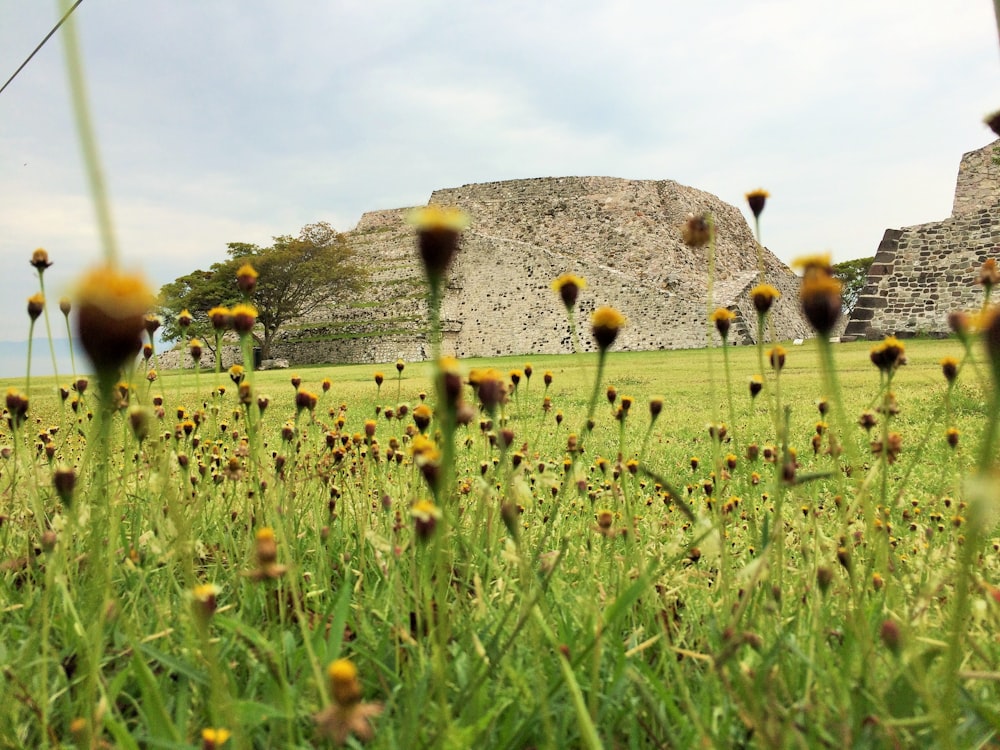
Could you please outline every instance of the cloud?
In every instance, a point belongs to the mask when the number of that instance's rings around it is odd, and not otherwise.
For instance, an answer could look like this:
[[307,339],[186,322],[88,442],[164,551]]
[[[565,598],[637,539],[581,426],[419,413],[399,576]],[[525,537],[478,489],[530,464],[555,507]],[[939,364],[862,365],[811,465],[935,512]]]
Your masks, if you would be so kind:
[[[992,140],[980,117],[999,106],[996,28],[988,2],[942,5],[934,0],[850,0],[821,6],[785,0],[662,3],[653,0],[460,3],[452,0],[249,3],[179,1],[167,4],[83,4],[77,12],[91,105],[123,257],[144,267],[157,285],[224,256],[226,241],[264,242],[321,218],[348,229],[364,211],[423,203],[434,189],[499,179],[586,174],[678,180],[741,206],[745,190],[761,185],[774,194],[764,218],[764,241],[782,258],[829,247],[839,259],[873,252],[885,228],[939,219],[948,214],[959,156]],[[57,35],[0,99],[0,256],[12,271],[0,278],[0,314],[21,321],[23,299],[35,289],[27,261],[33,246],[45,245],[53,252],[52,288],[102,256],[80,158]],[[0,12],[0,73],[13,70],[56,20],[53,6],[35,3]],[[12,326],[0,338],[22,337]]]

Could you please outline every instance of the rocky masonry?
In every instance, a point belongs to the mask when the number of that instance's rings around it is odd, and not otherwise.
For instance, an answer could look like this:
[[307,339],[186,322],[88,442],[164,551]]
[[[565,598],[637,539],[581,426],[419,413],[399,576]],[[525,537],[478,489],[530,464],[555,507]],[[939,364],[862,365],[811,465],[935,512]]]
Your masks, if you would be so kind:
[[[680,226],[691,212],[711,211],[718,229],[713,286],[714,306],[728,307],[738,315],[729,339],[736,344],[754,343],[757,319],[747,292],[758,280],[757,242],[740,211],[708,193],[670,181],[643,181],[601,177],[566,177],[485,183],[435,191],[430,202],[458,206],[470,214],[471,224],[453,268],[443,305],[444,350],[462,357],[571,352],[572,344],[565,311],[549,284],[561,273],[574,272],[588,282],[577,309],[581,345],[592,348],[586,322],[595,306],[607,304],[620,309],[630,320],[615,347],[624,351],[697,347],[706,344],[709,276],[707,248],[693,249],[681,243]],[[346,236],[372,271],[371,284],[363,295],[320,310],[289,327],[274,345],[273,355],[294,365],[329,362],[382,362],[425,359],[430,355],[422,274],[415,252],[412,228],[405,223],[409,208],[368,212]],[[766,249],[763,253],[766,279],[783,293],[774,310],[773,335],[780,340],[810,335],[797,306],[798,277]]]
[[954,310],[976,308],[982,303],[982,289],[976,283],[979,268],[987,257],[996,257],[1000,243],[1000,167],[994,161],[1000,140],[987,146],[965,154],[960,165],[951,217],[942,221],[886,231],[877,251],[864,288],[845,331],[846,338],[878,338],[891,334],[901,337],[949,334],[947,315]]

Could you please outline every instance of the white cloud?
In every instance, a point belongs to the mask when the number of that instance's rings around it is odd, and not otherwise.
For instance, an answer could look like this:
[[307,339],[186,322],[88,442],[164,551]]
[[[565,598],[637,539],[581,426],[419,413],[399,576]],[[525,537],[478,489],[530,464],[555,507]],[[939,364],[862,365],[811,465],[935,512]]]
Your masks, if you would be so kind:
[[[567,174],[676,179],[741,205],[743,192],[761,184],[774,194],[764,218],[764,242],[786,259],[805,251],[831,247],[838,259],[873,252],[885,228],[947,216],[960,155],[991,140],[979,119],[999,106],[996,26],[988,3],[941,4],[935,0],[850,0],[824,5],[786,0],[691,2],[570,0],[470,3],[453,0],[343,0],[321,4],[300,0],[276,4],[179,0],[154,6],[119,1],[80,6],[77,12],[91,102],[123,254],[146,267],[157,284],[221,258],[228,240],[264,241],[320,218],[346,229],[365,211],[421,203],[436,189],[478,181]],[[57,35],[0,98],[0,255],[15,271],[0,278],[0,315],[23,318],[22,299],[33,291],[27,258],[33,246],[48,245],[56,258],[52,282],[101,256],[80,161]],[[53,5],[21,3],[0,8],[0,77],[14,69],[56,20]],[[20,338],[8,328],[0,338]]]

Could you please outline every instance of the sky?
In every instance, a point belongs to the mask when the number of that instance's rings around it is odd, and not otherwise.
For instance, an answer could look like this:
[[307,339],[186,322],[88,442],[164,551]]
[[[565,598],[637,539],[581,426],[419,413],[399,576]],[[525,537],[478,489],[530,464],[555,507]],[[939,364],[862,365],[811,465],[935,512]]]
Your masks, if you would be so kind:
[[[885,229],[941,220],[949,215],[960,156],[995,139],[981,119],[1000,107],[1000,49],[990,0],[842,0],[832,4],[795,0],[505,0],[282,0],[174,0],[158,3],[124,0],[84,0],[72,16],[79,36],[88,100],[123,266],[143,271],[153,288],[224,258],[227,242],[267,243],[319,219],[347,231],[365,211],[425,204],[434,189],[505,179],[581,175],[672,180],[710,192],[745,210],[744,192],[762,186],[772,194],[762,219],[762,241],[783,260],[828,249],[836,261],[873,255]],[[44,246],[55,264],[46,274],[46,290],[53,305],[83,270],[100,262],[104,253],[83,166],[67,81],[64,36],[60,30],[0,96],[0,262],[0,342],[27,339],[26,297],[38,290],[30,252]],[[0,0],[0,84],[12,74],[63,13],[55,0]]]

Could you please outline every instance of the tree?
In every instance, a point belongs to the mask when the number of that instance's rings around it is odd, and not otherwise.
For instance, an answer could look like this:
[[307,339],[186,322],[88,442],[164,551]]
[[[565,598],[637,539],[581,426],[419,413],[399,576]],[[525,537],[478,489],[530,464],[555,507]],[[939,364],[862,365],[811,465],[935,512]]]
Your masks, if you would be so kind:
[[849,316],[856,304],[861,292],[866,284],[869,270],[874,258],[872,257],[849,260],[834,264],[833,268],[835,277],[841,281],[842,285],[843,313],[845,317]]
[[208,271],[195,271],[162,286],[160,312],[164,322],[163,340],[174,341],[184,335],[177,323],[178,314],[186,308],[195,320],[186,335],[200,337],[207,346],[215,338],[206,314],[213,306],[232,306],[244,299],[236,283],[237,270],[245,263],[251,264],[260,275],[250,300],[258,312],[258,328],[252,333],[264,359],[269,357],[274,339],[284,325],[321,305],[331,303],[342,295],[361,290],[366,272],[356,261],[354,252],[342,235],[324,221],[304,226],[298,236],[285,235],[273,237],[273,245],[266,247],[240,242],[227,243],[227,260],[213,264]]

